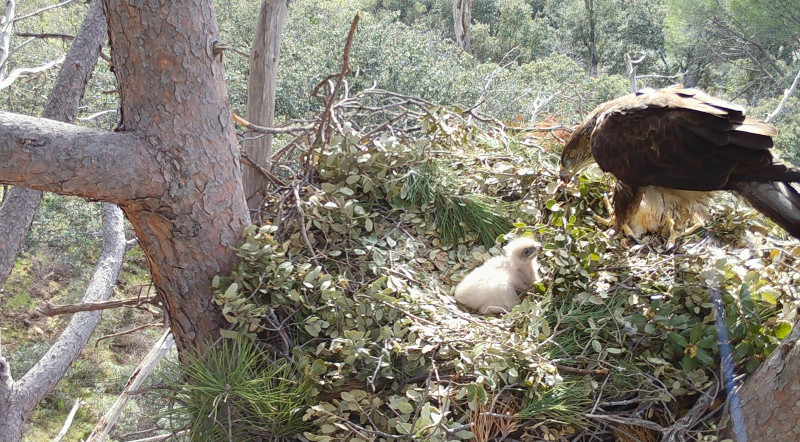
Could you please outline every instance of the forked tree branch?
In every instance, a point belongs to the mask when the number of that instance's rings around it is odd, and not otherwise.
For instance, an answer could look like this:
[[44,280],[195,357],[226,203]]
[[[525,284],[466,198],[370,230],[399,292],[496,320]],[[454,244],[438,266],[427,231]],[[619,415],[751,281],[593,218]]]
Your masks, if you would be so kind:
[[[100,50],[107,36],[107,28],[101,0],[94,0],[91,5],[68,53],[64,65],[57,77],[53,89],[42,113],[43,117],[68,123],[73,122],[76,110],[83,95],[90,76],[94,69]],[[13,268],[14,261],[22,247],[23,241],[41,201],[42,196],[41,192],[21,187],[13,187],[4,197],[0,210],[0,250],[0,285],[1,287]]]
[[61,57],[34,68],[17,68],[12,70],[0,83],[0,90],[7,88],[20,76],[42,72],[52,68],[64,61],[65,57]]

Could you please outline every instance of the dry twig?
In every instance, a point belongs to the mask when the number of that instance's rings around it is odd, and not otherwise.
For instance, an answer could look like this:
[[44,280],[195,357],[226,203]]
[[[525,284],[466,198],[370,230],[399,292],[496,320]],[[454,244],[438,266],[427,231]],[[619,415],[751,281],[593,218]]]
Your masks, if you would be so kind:
[[39,313],[46,316],[52,316],[66,314],[70,314],[85,311],[92,311],[116,308],[127,306],[139,306],[145,304],[157,304],[158,295],[149,297],[136,297],[118,300],[101,301],[72,304],[60,306],[56,306],[46,305],[38,308]]
[[143,329],[152,327],[163,326],[163,322],[154,322],[139,326],[131,329],[116,333],[103,336],[97,339],[95,344],[96,348],[102,340],[114,338],[133,333]]

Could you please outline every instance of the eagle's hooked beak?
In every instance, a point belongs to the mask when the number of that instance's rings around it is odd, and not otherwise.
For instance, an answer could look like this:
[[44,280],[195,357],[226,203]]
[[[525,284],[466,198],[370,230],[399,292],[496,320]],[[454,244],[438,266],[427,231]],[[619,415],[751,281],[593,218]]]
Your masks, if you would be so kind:
[[572,177],[569,172],[569,170],[562,167],[560,170],[559,176],[562,182],[565,184],[569,183]]

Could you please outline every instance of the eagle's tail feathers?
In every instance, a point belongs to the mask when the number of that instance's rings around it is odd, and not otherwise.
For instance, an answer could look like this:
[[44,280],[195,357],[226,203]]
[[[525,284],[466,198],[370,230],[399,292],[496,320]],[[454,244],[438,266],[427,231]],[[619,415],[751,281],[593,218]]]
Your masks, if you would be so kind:
[[800,193],[789,184],[782,182],[741,182],[732,184],[732,189],[745,199],[754,208],[772,220],[796,238],[800,239]]
[[[729,178],[729,182],[742,182],[746,183],[751,181],[764,182],[778,181],[785,182],[800,182],[800,169],[787,163],[783,163],[777,160],[773,160],[772,164],[765,166],[753,167],[749,168],[745,167],[741,167],[734,171]],[[738,152],[739,157],[729,156],[741,160],[747,159],[740,155],[745,152]],[[731,154],[738,153],[731,150]]]

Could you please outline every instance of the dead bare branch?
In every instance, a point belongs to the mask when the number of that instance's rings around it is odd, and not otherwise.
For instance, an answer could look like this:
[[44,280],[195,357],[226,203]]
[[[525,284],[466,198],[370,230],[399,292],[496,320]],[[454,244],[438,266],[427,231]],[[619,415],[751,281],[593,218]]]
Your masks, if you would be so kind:
[[27,75],[42,72],[50,69],[64,61],[65,57],[63,56],[34,68],[17,68],[11,71],[6,78],[0,81],[0,90],[4,89],[11,85],[19,77],[23,75]]
[[136,297],[118,300],[79,303],[60,306],[54,306],[46,305],[38,308],[39,313],[46,316],[53,316],[65,314],[70,314],[80,312],[102,310],[116,308],[127,306],[137,306],[145,304],[156,304],[157,295],[150,297]]
[[[337,79],[335,85],[331,88],[330,92],[324,100],[325,104],[325,108],[317,126],[316,137],[310,151],[307,156],[306,179],[310,178],[313,161],[313,149],[319,149],[329,140],[330,135],[327,129],[329,123],[333,117],[331,110],[335,99],[344,81],[344,77],[351,72],[349,60],[350,49],[356,28],[361,16],[357,13],[352,21],[343,52],[342,63],[342,67],[340,73],[332,75]],[[319,93],[328,83],[330,76],[317,85],[314,90],[312,96],[320,98]]]
[[171,439],[178,439],[179,437],[188,433],[188,430],[184,430],[175,432],[146,438],[128,441],[131,442],[158,442]]
[[63,2],[45,7],[39,9],[26,15],[14,18],[13,21],[18,22],[35,16],[47,11],[67,5],[76,1],[77,0],[65,0]]
[[246,120],[234,113],[232,113],[234,121],[250,131],[263,133],[266,134],[289,134],[307,131],[313,129],[314,125],[300,126],[278,127],[265,127],[256,125]]
[[298,219],[302,237],[310,255],[310,259],[314,262],[315,265],[320,266],[319,262],[316,258],[316,253],[313,248],[308,237],[305,225],[306,225],[305,218],[302,207],[299,192],[299,182],[295,181],[292,185],[292,189],[294,196]]
[[800,69],[794,79],[790,87],[784,91],[783,96],[779,103],[773,112],[769,114],[765,120],[766,122],[771,123],[784,111],[785,105],[788,99],[794,92],[797,87],[800,80]]
[[160,322],[154,322],[142,325],[131,329],[116,333],[103,336],[97,339],[95,343],[95,347],[97,347],[101,341],[107,339],[111,339],[125,335],[130,334],[143,329],[152,327],[163,326],[163,322],[159,321]]
[[85,117],[77,117],[76,119],[80,121],[88,121],[93,120],[101,116],[114,113],[115,114],[119,111],[115,109],[110,109],[108,110],[100,111],[89,115]]
[[585,417],[597,420],[606,421],[646,428],[652,430],[659,432],[665,431],[663,427],[651,421],[614,415],[602,415],[589,413],[590,414],[585,414]]
[[637,77],[636,72],[638,67],[637,65],[645,60],[646,55],[642,55],[639,59],[634,60],[631,58],[629,53],[624,53],[624,60],[626,65],[628,78],[629,78],[631,94],[638,91],[637,82]]
[[14,34],[19,37],[26,37],[46,39],[60,39],[66,41],[75,39],[75,35],[60,33],[41,33],[21,32]]
[[125,387],[117,400],[97,424],[92,433],[86,440],[86,442],[100,442],[104,440],[119,418],[130,397],[129,392],[140,388],[143,383],[155,368],[158,363],[163,359],[174,344],[174,340],[170,331],[168,329],[154,345],[130,377]]
[[256,170],[275,185],[281,187],[288,185],[275,175],[269,171],[264,167],[257,163],[244,151],[240,151],[240,156],[243,161],[243,163],[255,169]]
[[74,417],[81,405],[85,404],[79,397],[75,402],[68,415],[61,429],[57,435],[51,442],[60,442],[66,435],[68,431],[72,424]]

